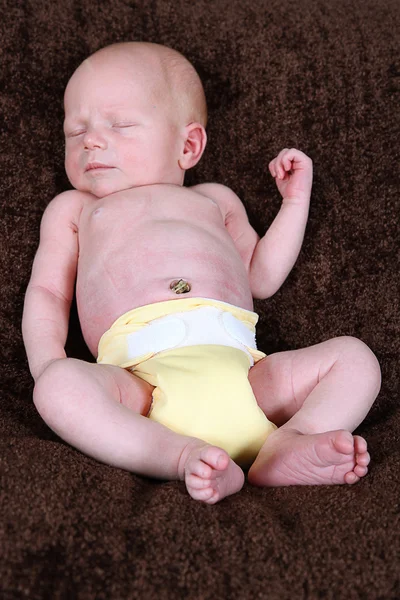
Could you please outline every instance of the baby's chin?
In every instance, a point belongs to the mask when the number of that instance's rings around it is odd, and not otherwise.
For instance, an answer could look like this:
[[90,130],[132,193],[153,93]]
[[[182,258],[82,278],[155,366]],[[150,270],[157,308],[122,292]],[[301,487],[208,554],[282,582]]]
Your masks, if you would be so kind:
[[87,178],[75,182],[70,180],[71,183],[76,190],[89,193],[100,199],[116,193],[145,186],[166,183],[172,183],[168,181],[153,180],[149,179],[149,174],[146,174],[142,177],[137,177],[133,180],[124,180],[120,177],[115,177],[115,173],[107,173],[107,176],[98,174],[95,177]]
[[96,197],[100,199],[108,196],[125,190],[134,188],[139,186],[129,182],[121,182],[114,180],[113,182],[112,178],[100,178],[98,179],[94,179],[91,181],[86,181],[82,183],[81,182],[77,183],[77,186],[74,186],[77,190],[90,193]]

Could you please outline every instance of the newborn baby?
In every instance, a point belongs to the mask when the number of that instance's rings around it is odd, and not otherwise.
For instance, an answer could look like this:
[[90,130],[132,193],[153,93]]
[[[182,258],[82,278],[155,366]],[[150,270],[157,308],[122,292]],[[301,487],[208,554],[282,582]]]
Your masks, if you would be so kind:
[[[339,337],[305,349],[266,355],[256,348],[253,298],[267,299],[283,285],[299,254],[307,221],[312,183],[312,162],[301,150],[284,148],[268,165],[283,200],[280,212],[261,240],[249,223],[244,206],[234,192],[224,185],[209,183],[184,187],[185,171],[198,164],[206,145],[207,108],[202,84],[193,66],[178,52],[157,44],[130,42],[104,47],[83,62],[72,76],[65,91],[65,170],[74,189],[52,199],[42,218],[39,245],[26,294],[22,328],[30,369],[35,382],[34,402],[42,418],[64,440],[97,460],[149,477],[184,480],[191,497],[212,504],[242,489],[245,469],[251,484],[265,486],[355,483],[366,474],[369,456],[365,439],[351,434],[368,412],[380,389],[380,367],[373,353],[363,342],[351,337]],[[77,304],[83,335],[98,364],[67,358],[64,349],[75,282]]]

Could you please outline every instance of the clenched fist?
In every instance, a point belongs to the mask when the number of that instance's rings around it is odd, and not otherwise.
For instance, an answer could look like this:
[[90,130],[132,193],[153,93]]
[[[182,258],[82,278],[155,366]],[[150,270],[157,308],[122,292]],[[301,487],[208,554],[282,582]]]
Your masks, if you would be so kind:
[[289,149],[285,148],[269,163],[269,168],[271,175],[275,178],[277,187],[284,201],[290,201],[299,202],[310,200],[313,175],[313,169],[312,160],[304,153],[294,148]]

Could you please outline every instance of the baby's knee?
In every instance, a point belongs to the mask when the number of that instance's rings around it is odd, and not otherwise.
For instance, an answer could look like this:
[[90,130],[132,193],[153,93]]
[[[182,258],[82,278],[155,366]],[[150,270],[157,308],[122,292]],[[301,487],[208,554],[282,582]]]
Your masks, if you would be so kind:
[[47,421],[47,416],[52,412],[57,412],[57,406],[59,401],[64,401],[64,397],[63,390],[77,382],[79,379],[79,363],[83,361],[71,358],[67,358],[53,361],[44,371],[37,380],[33,392],[33,401],[40,415]]
[[376,393],[378,393],[381,386],[381,371],[379,361],[371,349],[361,340],[355,337],[349,336],[345,336],[336,339],[340,340],[342,347],[341,356],[343,361],[354,368],[361,371],[365,379],[369,381],[370,385],[376,388]]

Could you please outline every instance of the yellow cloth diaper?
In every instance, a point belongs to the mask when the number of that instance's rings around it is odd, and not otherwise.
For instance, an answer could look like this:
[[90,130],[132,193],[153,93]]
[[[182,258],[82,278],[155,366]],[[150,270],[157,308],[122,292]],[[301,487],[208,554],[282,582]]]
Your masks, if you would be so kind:
[[123,367],[154,386],[152,407],[148,416],[180,434],[196,437],[226,450],[233,460],[245,468],[252,463],[268,435],[277,428],[268,420],[258,405],[248,379],[249,367],[266,355],[256,349],[255,336],[255,326],[258,320],[257,314],[224,302],[203,298],[186,298],[157,303],[137,308],[122,315],[100,339],[97,362],[101,364],[111,364]]

